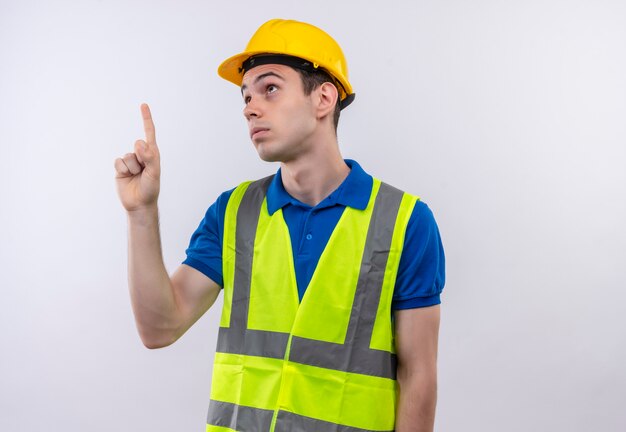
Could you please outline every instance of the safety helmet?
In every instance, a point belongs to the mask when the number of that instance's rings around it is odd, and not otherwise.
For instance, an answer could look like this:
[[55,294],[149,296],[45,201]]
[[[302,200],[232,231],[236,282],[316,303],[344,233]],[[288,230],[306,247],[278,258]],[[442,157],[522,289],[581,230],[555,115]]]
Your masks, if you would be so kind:
[[322,30],[310,24],[292,20],[274,19],[263,24],[254,34],[243,52],[227,59],[217,68],[219,76],[241,87],[244,73],[251,68],[263,64],[282,64],[301,69],[312,71],[321,69],[330,74],[336,81],[342,109],[349,105],[354,99],[355,95],[348,79],[347,61],[339,45],[332,37]]

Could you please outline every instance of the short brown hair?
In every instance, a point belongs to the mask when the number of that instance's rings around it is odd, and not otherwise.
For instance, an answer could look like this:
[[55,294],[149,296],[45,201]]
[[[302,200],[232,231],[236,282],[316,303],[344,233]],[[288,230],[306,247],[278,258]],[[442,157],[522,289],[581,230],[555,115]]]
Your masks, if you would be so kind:
[[[321,69],[310,72],[299,68],[293,68],[300,73],[305,95],[310,95],[313,91],[326,82],[333,84],[339,90],[339,86],[329,73]],[[338,96],[333,115],[333,121],[335,132],[336,134],[337,130],[341,108],[341,104],[340,95]]]

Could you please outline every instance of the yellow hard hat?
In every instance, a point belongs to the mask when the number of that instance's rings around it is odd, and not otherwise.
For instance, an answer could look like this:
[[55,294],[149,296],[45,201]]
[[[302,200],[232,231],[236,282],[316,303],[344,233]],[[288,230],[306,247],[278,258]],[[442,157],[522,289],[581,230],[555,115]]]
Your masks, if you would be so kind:
[[340,47],[332,37],[322,30],[310,24],[291,20],[273,19],[263,24],[255,33],[250,40],[244,52],[231,57],[224,61],[218,68],[219,76],[241,87],[244,73],[253,67],[263,64],[283,64],[310,71],[321,68],[331,75],[339,83],[338,88],[342,109],[349,105],[354,99],[355,95],[348,79],[348,72],[346,59]]

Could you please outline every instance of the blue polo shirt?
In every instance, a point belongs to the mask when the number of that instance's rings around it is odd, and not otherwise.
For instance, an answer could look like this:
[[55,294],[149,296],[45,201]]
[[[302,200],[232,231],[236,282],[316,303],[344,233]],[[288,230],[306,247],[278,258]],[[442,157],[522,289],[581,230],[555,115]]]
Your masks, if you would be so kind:
[[[289,195],[283,186],[280,168],[270,184],[267,193],[267,207],[271,215],[281,208],[290,233],[299,298],[302,299],[322,252],[346,206],[362,210],[367,207],[374,179],[363,170],[357,162],[346,158],[345,163],[352,169],[349,174],[338,188],[314,207],[301,202]],[[431,210],[421,200],[416,203],[408,224],[394,291],[392,306],[393,310],[431,306],[440,303],[440,295],[445,282],[445,258],[439,231]],[[200,271],[219,285],[223,287],[222,264],[222,246],[225,212],[228,201],[234,188],[221,194],[208,210],[191,238],[183,263]]]

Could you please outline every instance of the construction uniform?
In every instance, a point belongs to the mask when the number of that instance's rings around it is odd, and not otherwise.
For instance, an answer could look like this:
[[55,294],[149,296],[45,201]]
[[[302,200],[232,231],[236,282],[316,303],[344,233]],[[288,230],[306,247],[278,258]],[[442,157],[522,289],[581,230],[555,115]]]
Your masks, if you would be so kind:
[[254,182],[246,182],[222,194],[210,208],[191,239],[184,263],[199,270],[224,288],[224,303],[215,358],[207,431],[390,431],[394,429],[397,392],[393,310],[439,305],[445,279],[443,250],[437,226],[429,208],[416,197],[398,190],[371,177],[355,161],[345,160],[351,171],[340,186],[314,208],[300,202],[285,192],[280,173]]

